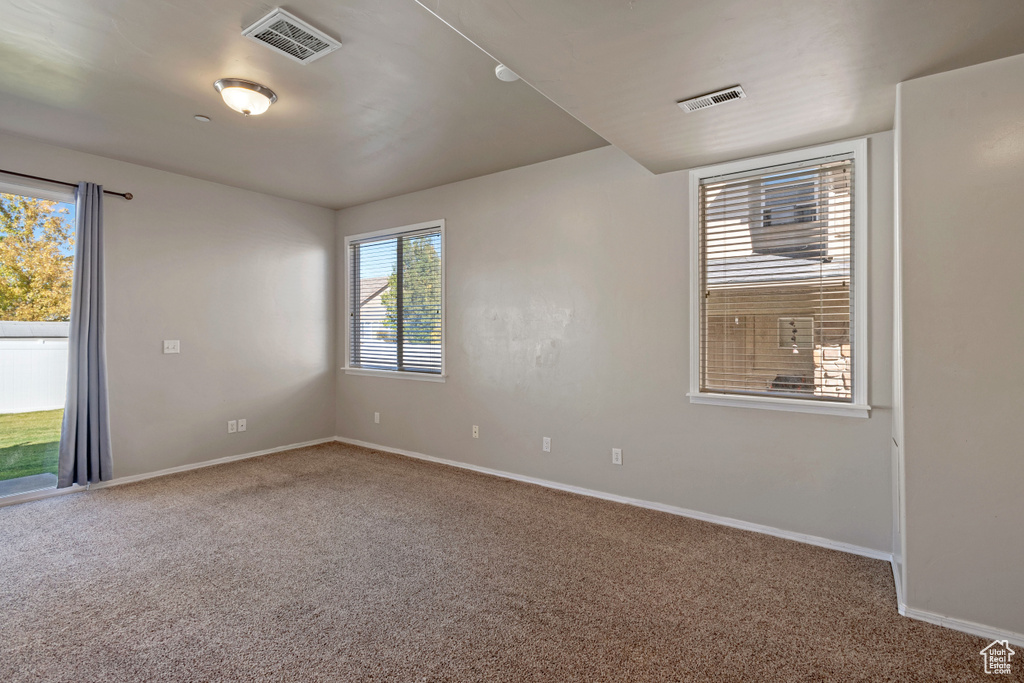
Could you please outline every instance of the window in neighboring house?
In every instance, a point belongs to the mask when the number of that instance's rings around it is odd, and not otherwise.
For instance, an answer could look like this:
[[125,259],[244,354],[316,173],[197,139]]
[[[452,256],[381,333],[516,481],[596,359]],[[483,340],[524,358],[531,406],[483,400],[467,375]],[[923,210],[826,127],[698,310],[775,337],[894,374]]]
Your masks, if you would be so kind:
[[695,288],[691,400],[698,402],[867,415],[863,283],[864,207],[866,144],[863,140],[692,171],[695,265],[692,280]]
[[425,379],[440,379],[444,377],[444,335],[443,220],[401,228],[348,237],[345,241],[348,258],[348,371],[357,374],[385,374]]

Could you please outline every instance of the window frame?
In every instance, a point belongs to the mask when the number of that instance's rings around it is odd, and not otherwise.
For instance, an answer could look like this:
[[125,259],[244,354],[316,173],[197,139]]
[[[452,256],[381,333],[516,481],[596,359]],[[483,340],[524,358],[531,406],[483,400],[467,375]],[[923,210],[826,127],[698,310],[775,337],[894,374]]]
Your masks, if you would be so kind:
[[[76,188],[64,186],[58,183],[52,183],[45,181],[39,181],[4,175],[0,171],[0,193],[72,205],[76,205]],[[68,494],[88,488],[73,482],[69,487],[59,489],[54,486],[12,494],[0,497],[0,507],[19,503]],[[76,231],[77,236],[77,226],[73,226]]]
[[[345,283],[344,288],[345,309],[344,322],[344,341],[345,357],[342,369],[346,374],[363,376],[445,383],[447,377],[446,354],[446,285],[445,268],[446,258],[445,219],[439,219],[400,227],[350,235],[344,238]],[[433,229],[439,230],[441,245],[441,374],[395,370],[369,369],[351,366],[351,344],[352,328],[351,324],[352,284],[352,269],[351,246],[353,242],[401,237],[405,235]]]
[[[868,404],[868,263],[868,138],[849,140],[696,168],[689,171],[690,279],[690,379],[688,395],[690,403],[867,418],[872,407]],[[852,253],[853,263],[851,297],[853,356],[854,362],[852,402],[844,403],[817,399],[731,394],[700,390],[701,356],[701,296],[700,267],[701,263],[699,214],[700,184],[703,179],[761,170],[802,162],[813,163],[816,159],[843,154],[853,154],[853,198]]]
[[61,203],[76,204],[76,192],[74,188],[66,188],[55,186],[49,187],[44,183],[38,185],[25,181],[15,181],[0,176],[0,193],[11,194]]

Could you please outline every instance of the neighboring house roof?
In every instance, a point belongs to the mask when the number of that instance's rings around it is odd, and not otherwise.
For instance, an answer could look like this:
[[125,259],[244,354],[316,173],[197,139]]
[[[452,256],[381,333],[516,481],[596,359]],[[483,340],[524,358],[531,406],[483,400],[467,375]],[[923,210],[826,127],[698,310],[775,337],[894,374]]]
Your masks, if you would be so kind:
[[815,260],[791,258],[773,255],[755,254],[749,256],[718,258],[709,258],[707,262],[707,283],[710,287],[737,284],[770,283],[785,283],[823,278],[850,278],[850,262],[844,258],[826,262]]
[[66,321],[44,322],[0,321],[0,338],[67,338],[69,334],[69,327],[70,323]]
[[378,278],[368,278],[360,280],[360,294],[359,299],[361,308],[372,299],[380,294],[387,289],[390,277],[380,277]]

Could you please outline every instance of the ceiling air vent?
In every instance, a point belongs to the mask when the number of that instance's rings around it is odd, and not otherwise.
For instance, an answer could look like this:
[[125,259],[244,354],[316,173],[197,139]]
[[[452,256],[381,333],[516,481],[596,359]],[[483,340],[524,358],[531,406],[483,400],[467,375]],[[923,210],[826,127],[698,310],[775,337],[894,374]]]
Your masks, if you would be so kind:
[[278,8],[241,32],[243,36],[263,44],[303,64],[307,64],[341,47],[341,43],[284,10]]
[[679,107],[688,113],[716,106],[731,101],[745,98],[746,96],[741,86],[736,86],[730,88],[706,94],[701,96],[678,102]]

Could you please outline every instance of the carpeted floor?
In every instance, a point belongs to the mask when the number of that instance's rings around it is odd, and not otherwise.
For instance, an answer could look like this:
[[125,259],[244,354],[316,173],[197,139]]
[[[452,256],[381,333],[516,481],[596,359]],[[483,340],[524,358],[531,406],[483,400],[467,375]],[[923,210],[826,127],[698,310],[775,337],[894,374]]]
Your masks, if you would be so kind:
[[901,617],[896,612],[892,575],[887,563],[688,519],[569,494],[340,444],[328,444],[108,489],[0,508],[0,681],[752,681],[885,680],[940,681],[991,680],[981,669],[981,639]]

